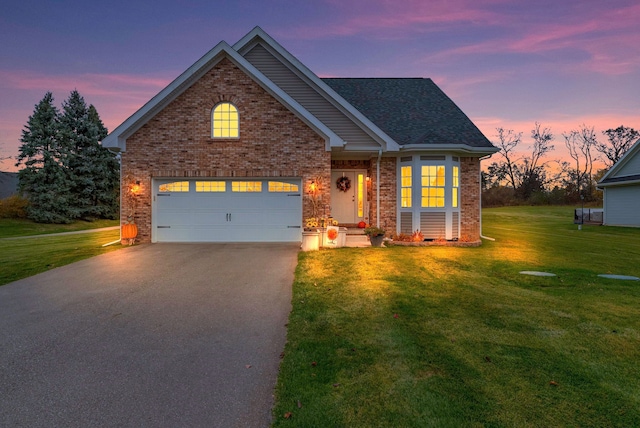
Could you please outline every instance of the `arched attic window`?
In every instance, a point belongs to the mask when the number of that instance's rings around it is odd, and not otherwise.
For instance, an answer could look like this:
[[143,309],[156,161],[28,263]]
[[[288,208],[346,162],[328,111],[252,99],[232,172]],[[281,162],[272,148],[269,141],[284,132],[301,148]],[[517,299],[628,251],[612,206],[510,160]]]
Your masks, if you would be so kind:
[[212,138],[239,138],[239,116],[237,108],[231,102],[222,102],[215,106],[212,111]]

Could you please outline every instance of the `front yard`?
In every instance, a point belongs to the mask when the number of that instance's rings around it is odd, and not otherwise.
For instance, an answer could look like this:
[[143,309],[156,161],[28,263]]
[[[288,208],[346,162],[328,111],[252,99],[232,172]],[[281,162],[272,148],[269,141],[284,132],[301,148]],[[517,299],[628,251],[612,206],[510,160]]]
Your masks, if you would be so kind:
[[27,220],[5,219],[0,219],[0,285],[43,272],[47,270],[120,248],[120,244],[104,247],[102,245],[119,239],[119,230],[114,230],[72,235],[44,236],[32,238],[17,238],[23,236],[74,231],[105,227],[118,225],[118,221],[102,220],[89,223],[80,221],[69,225],[59,225],[39,224]]
[[[484,234],[497,240],[484,242],[481,248],[454,248],[446,247],[341,249],[300,254],[294,287],[293,310],[289,319],[288,342],[282,362],[274,411],[274,426],[314,427],[319,426],[373,427],[434,426],[579,426],[583,427],[638,426],[640,419],[640,282],[599,278],[604,273],[640,276],[640,230],[590,226],[579,232],[572,222],[572,208],[521,207],[484,210]],[[523,270],[553,272],[557,277],[521,276]]]

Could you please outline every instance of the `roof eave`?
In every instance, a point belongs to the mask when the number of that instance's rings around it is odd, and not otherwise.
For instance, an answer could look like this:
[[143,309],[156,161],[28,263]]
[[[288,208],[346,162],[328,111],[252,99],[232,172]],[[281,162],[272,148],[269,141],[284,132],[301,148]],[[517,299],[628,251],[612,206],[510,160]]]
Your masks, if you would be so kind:
[[599,188],[601,185],[601,183],[605,182],[608,178],[612,177],[626,164],[628,160],[634,156],[635,152],[640,151],[640,139],[638,139],[630,149],[608,170],[597,185]]
[[618,186],[626,186],[640,184],[640,179],[634,179],[632,180],[624,180],[612,182],[602,182],[597,183],[597,188],[615,187]]
[[453,152],[475,156],[482,156],[491,155],[499,152],[499,149],[495,147],[475,147],[462,144],[413,144],[401,146],[400,153],[417,152]]

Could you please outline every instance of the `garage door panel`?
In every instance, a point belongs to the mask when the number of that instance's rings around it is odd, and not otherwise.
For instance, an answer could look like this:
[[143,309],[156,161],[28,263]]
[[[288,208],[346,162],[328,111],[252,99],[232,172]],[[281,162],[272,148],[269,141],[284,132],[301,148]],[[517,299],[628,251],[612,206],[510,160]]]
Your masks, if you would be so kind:
[[[235,180],[227,180],[226,191],[196,192],[195,180],[189,181],[188,191],[165,193],[159,192],[159,186],[176,180],[156,180],[154,186],[155,193],[154,202],[154,241],[159,242],[296,242],[301,240],[302,222],[302,194],[293,192],[269,192],[268,180],[251,180],[262,181],[262,192],[233,192],[231,182]],[[299,186],[300,180],[287,180]]]

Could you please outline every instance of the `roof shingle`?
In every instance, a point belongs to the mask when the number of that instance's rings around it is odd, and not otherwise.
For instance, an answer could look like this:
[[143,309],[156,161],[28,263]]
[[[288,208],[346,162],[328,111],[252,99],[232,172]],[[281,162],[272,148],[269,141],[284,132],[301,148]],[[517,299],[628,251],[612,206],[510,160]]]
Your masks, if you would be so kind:
[[322,78],[323,81],[392,138],[400,145],[425,144],[463,144],[473,147],[494,147],[491,143],[464,113],[459,108],[431,79],[419,78]]

